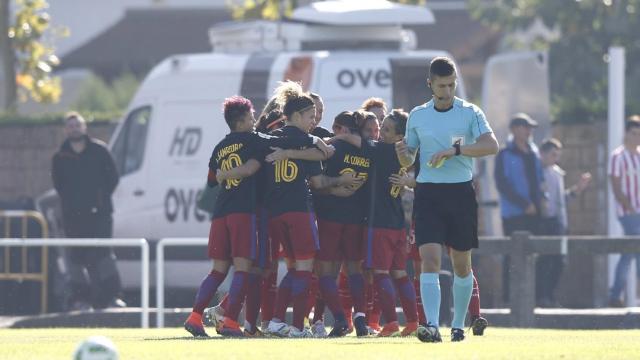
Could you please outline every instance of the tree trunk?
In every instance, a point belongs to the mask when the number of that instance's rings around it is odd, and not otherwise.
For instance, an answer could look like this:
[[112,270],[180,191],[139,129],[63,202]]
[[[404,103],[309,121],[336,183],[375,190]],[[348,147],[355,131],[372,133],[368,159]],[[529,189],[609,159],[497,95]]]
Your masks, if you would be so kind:
[[15,112],[17,104],[17,94],[15,64],[15,55],[12,44],[12,40],[8,36],[8,31],[11,17],[9,0],[0,0],[0,40],[0,52],[2,64],[2,72],[4,76],[3,86],[3,94],[2,105],[4,110],[8,112]]

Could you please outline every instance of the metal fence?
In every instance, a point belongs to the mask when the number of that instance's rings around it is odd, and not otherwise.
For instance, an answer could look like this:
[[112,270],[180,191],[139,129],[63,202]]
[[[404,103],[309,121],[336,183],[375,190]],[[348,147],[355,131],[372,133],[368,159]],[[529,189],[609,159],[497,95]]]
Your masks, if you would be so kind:
[[[534,309],[535,305],[535,256],[539,254],[564,254],[578,252],[593,255],[601,255],[615,253],[640,253],[640,237],[573,236],[533,236],[525,232],[517,232],[511,237],[480,237],[480,248],[473,252],[479,255],[507,255],[511,257],[509,273],[509,288],[511,303],[511,326],[530,327],[535,325]],[[141,247],[141,326],[146,329],[149,325],[149,273],[150,267],[148,242],[144,239],[24,239],[11,238],[0,240],[0,246],[5,247],[71,246],[76,247]],[[165,247],[207,246],[208,238],[167,238],[160,240],[157,244],[156,269],[157,327],[164,327],[164,283]]]
[[149,328],[149,277],[150,259],[148,242],[144,239],[136,238],[102,239],[92,238],[56,239],[33,238],[27,239],[9,238],[0,240],[0,247],[36,247],[40,246],[51,247],[139,247],[141,250],[141,328]]
[[186,246],[206,246],[208,243],[208,238],[166,238],[159,241],[156,246],[156,295],[157,317],[157,328],[164,328],[164,301],[165,297],[164,284],[164,265],[165,261],[164,256],[164,251],[165,247]]
[[[573,236],[532,236],[526,232],[515,232],[512,237],[480,237],[480,248],[473,251],[476,255],[506,255],[511,257],[509,272],[509,290],[511,313],[511,325],[519,327],[531,327],[535,325],[534,309],[535,305],[535,256],[541,254],[563,254],[579,252],[592,255],[601,255],[615,253],[640,253],[640,237]],[[170,246],[207,246],[208,238],[168,238],[160,240],[157,245],[156,268],[157,326],[164,327],[164,248]]]
[[[37,271],[29,271],[28,264],[27,247],[22,247],[20,254],[20,271],[11,271],[11,265],[12,261],[11,250],[7,247],[4,252],[4,268],[0,275],[0,280],[12,280],[20,282],[25,281],[35,281],[40,283],[41,297],[41,313],[47,313],[48,269],[48,252],[47,247],[42,247],[41,252],[40,269]],[[37,235],[43,238],[48,238],[49,234],[48,225],[42,214],[36,211],[26,210],[0,210],[0,219],[4,225],[3,238],[12,238],[12,219],[20,219],[20,231],[18,236],[23,239],[28,238],[29,234],[29,220],[33,220],[40,228],[40,233]]]

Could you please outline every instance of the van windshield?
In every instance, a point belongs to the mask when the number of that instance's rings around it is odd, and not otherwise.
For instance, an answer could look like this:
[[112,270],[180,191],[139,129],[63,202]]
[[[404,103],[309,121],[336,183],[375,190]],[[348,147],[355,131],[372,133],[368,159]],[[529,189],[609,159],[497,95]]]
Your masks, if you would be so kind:
[[123,125],[115,140],[111,149],[117,168],[121,176],[132,173],[138,170],[142,165],[148,129],[151,116],[151,106],[144,106],[131,111],[125,120]]

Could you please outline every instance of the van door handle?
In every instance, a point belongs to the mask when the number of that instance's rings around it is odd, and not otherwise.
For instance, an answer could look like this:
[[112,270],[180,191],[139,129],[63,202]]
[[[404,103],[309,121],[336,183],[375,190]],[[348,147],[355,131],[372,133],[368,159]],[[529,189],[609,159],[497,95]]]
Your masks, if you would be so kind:
[[138,189],[136,189],[133,193],[134,196],[143,196],[144,194],[144,190]]

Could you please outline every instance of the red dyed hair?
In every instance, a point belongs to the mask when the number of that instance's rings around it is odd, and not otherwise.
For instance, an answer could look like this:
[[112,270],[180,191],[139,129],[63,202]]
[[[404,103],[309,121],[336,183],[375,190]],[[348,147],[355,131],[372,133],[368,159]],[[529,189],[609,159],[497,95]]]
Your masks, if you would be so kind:
[[243,117],[246,113],[250,112],[254,112],[253,104],[250,100],[246,98],[241,96],[236,95],[225,99],[223,103],[223,110],[224,118],[231,130],[235,130],[235,125],[237,121]]

